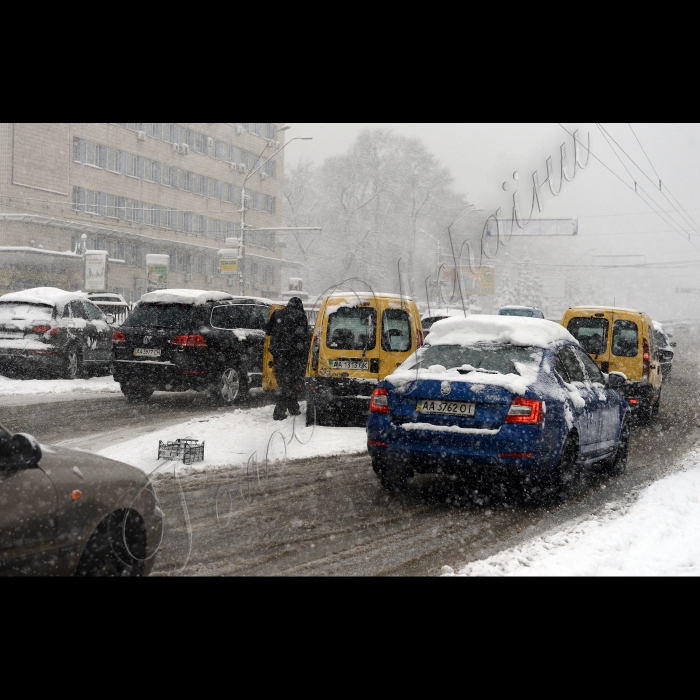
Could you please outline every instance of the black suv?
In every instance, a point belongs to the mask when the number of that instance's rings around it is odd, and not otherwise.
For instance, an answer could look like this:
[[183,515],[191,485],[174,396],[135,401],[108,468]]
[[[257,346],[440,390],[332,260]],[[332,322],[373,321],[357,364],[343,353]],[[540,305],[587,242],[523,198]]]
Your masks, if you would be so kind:
[[164,290],[145,294],[113,336],[113,374],[127,400],[145,400],[155,391],[184,391],[190,389],[208,392],[219,403],[230,405],[245,398],[251,386],[261,386],[263,350],[270,300],[248,297],[234,297],[226,293],[191,290]]

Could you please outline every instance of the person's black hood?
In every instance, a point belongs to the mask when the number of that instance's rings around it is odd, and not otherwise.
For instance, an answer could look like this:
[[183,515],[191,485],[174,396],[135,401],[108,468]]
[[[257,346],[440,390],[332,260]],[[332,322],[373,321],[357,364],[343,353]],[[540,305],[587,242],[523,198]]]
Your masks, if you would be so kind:
[[304,311],[302,302],[300,298],[296,297],[292,297],[287,304],[287,308],[297,310]]

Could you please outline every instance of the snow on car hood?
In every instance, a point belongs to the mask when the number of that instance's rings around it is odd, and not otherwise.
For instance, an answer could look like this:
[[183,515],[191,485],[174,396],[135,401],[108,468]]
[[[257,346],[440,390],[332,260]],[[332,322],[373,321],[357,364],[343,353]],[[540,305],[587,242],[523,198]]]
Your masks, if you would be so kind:
[[545,348],[557,341],[564,340],[577,343],[575,339],[563,326],[548,320],[523,317],[488,315],[480,315],[463,318],[451,318],[438,321],[431,327],[428,344],[432,346],[442,344],[469,346],[477,344],[492,343]]
[[233,295],[224,292],[187,289],[167,289],[147,293],[141,296],[140,301],[146,303],[181,304],[202,305],[210,301],[216,301],[233,300]]

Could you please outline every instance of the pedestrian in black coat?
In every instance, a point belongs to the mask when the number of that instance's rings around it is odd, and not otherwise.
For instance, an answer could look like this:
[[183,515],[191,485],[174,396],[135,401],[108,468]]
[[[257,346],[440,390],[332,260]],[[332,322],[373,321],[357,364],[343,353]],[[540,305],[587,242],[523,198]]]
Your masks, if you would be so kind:
[[273,414],[274,420],[284,420],[288,410],[291,415],[299,415],[300,409],[297,398],[299,389],[303,384],[307,364],[310,345],[310,337],[307,319],[301,299],[292,296],[285,308],[277,310],[268,321],[266,331],[270,338],[269,348],[274,360],[274,369],[279,389],[278,399]]

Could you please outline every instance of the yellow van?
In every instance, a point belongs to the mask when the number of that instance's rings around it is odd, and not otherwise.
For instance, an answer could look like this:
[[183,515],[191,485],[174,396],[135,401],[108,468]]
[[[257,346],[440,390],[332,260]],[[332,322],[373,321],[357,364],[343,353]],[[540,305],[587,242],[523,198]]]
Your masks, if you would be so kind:
[[377,382],[390,374],[424,343],[418,306],[410,297],[389,294],[355,293],[333,293],[321,301],[314,328],[306,379],[307,397],[307,423],[338,424],[367,413],[370,397]]
[[565,312],[561,322],[599,366],[603,373],[622,372],[627,378],[625,385],[618,390],[627,400],[633,412],[643,422],[650,420],[659,409],[662,384],[662,375],[657,342],[652,320],[646,313],[633,310],[610,307],[571,307]]

